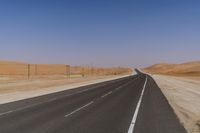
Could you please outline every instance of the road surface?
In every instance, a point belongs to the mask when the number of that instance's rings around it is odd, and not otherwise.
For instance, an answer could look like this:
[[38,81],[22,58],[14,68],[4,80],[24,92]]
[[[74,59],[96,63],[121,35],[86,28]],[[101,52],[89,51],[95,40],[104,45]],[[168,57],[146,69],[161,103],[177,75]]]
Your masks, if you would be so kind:
[[179,122],[175,114],[153,79],[149,76],[141,73],[140,74],[128,77],[87,86],[81,87],[74,89],[29,99],[19,101],[11,103],[0,105],[0,133],[187,133],[183,127]]

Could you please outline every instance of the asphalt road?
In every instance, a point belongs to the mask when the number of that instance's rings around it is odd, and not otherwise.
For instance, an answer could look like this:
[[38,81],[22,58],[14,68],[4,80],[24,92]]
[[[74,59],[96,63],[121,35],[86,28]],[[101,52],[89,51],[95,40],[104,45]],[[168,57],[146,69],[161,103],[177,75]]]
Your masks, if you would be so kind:
[[142,74],[137,75],[115,80],[88,86],[76,88],[76,89],[65,91],[29,99],[19,101],[11,103],[0,105],[0,133],[133,133],[186,133],[185,130],[179,122],[175,114],[153,79],[149,76]]

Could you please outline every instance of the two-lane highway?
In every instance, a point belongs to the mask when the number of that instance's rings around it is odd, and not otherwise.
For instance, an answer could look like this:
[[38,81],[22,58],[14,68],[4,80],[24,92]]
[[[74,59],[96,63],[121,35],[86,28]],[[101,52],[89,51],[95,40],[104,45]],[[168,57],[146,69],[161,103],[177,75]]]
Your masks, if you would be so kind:
[[133,133],[131,132],[140,133],[185,133],[184,129],[180,124],[173,111],[152,78],[144,74],[140,74],[120,79],[83,87],[71,90],[61,92],[24,100],[2,105],[0,105],[0,133]]

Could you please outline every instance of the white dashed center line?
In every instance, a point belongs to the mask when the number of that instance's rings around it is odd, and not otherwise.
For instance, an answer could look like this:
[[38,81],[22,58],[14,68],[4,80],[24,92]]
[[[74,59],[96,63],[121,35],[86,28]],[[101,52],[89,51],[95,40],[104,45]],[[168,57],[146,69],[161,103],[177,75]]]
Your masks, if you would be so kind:
[[101,98],[103,98],[113,93],[113,91],[111,91],[101,96]]
[[66,115],[65,116],[65,117],[69,117],[71,115],[75,113],[88,106],[94,103],[92,100],[91,102],[90,102],[79,108]]

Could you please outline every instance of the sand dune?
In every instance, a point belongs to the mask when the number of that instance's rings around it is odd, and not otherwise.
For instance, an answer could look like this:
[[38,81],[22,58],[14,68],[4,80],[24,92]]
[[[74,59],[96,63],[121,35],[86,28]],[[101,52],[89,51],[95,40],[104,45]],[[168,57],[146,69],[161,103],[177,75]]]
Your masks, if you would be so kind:
[[171,75],[190,76],[200,76],[200,61],[192,61],[194,62],[190,62],[179,64],[167,64],[165,63],[152,65],[152,66],[145,68],[141,69],[145,72],[155,74],[164,74]]

